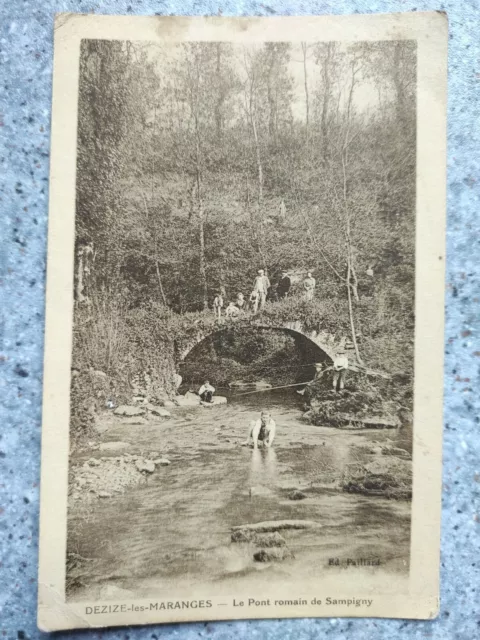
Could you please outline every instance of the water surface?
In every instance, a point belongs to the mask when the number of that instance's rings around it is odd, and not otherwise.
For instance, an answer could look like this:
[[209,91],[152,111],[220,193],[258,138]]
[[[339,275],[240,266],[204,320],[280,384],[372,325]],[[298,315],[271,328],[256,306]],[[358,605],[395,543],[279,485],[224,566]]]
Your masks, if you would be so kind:
[[[253,588],[264,589],[274,580],[288,581],[303,587],[343,571],[348,582],[361,576],[368,590],[368,579],[379,569],[368,567],[345,570],[342,562],[350,558],[379,558],[386,589],[397,589],[408,577],[410,526],[410,503],[344,493],[338,487],[346,465],[365,459],[368,454],[359,452],[358,445],[370,441],[392,440],[402,448],[411,449],[411,435],[401,430],[343,430],[307,425],[301,419],[302,398],[297,393],[269,392],[245,395],[230,395],[228,405],[179,410],[168,420],[136,426],[112,423],[103,440],[131,442],[130,452],[149,456],[153,451],[171,459],[171,466],[157,468],[147,481],[124,494],[94,503],[87,513],[69,513],[69,548],[89,560],[88,574],[83,580],[84,585],[73,596],[76,600],[107,596],[109,587],[131,590],[137,597],[177,595],[208,589],[208,595],[249,593]],[[280,519],[312,520],[321,524],[321,530],[282,533],[295,555],[294,559],[274,564],[254,563],[252,545],[230,543],[231,526]],[[239,445],[246,437],[249,423],[264,408],[269,409],[277,423],[277,435],[273,449],[256,451]],[[292,501],[288,497],[295,488],[309,495],[306,500]],[[340,566],[331,565],[332,559],[339,559]]]

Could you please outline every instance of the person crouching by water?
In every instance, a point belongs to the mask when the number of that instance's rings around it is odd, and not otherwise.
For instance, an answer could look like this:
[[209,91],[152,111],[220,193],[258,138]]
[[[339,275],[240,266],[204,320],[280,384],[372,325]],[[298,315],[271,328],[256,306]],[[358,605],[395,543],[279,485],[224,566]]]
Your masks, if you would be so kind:
[[340,391],[344,389],[346,374],[348,367],[348,358],[346,354],[344,349],[340,349],[337,354],[334,360],[333,365],[333,388],[335,392]]
[[262,411],[260,419],[251,422],[249,428],[248,436],[246,441],[242,443],[242,446],[248,446],[252,441],[254,449],[258,449],[258,441],[263,442],[264,446],[268,448],[272,446],[276,433],[276,422],[271,418],[271,414],[267,411]]
[[213,395],[215,392],[215,388],[210,384],[208,380],[199,388],[198,394],[203,402],[212,403],[213,401]]

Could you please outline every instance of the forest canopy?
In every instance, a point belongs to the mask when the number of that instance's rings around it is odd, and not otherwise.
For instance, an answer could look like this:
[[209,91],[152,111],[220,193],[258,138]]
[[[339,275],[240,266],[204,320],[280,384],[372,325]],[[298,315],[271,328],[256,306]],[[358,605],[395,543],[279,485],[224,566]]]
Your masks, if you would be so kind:
[[77,177],[77,246],[91,243],[95,256],[89,288],[126,296],[132,308],[153,299],[179,313],[205,308],[221,285],[233,299],[238,291],[249,293],[256,270],[263,266],[274,279],[281,268],[315,272],[319,296],[344,295],[348,257],[362,287],[368,267],[375,269],[378,304],[402,306],[407,314],[413,312],[415,173],[415,43],[406,41],[353,44],[276,42],[250,47],[220,43],[192,43],[166,46],[131,42],[88,40],[81,42]]

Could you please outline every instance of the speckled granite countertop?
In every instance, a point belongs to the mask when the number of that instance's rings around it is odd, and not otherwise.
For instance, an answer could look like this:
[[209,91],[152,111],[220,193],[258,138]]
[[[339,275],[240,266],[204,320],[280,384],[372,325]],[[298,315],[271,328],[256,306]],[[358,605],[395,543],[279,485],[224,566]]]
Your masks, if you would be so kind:
[[0,358],[2,390],[0,444],[0,637],[8,639],[42,637],[36,626],[36,592],[41,404],[50,121],[52,66],[52,26],[55,11],[137,14],[206,14],[245,15],[359,13],[443,9],[450,15],[449,103],[447,317],[446,331],[444,469],[442,541],[442,601],[440,617],[428,622],[335,619],[238,622],[161,626],[85,632],[81,636],[125,639],[144,638],[207,638],[227,640],[234,638],[349,638],[373,640],[383,638],[455,638],[469,640],[480,637],[479,557],[480,521],[480,402],[478,392],[480,357],[480,296],[479,279],[480,245],[478,217],[480,194],[480,2],[476,0],[433,2],[426,0],[271,0],[261,1],[205,0],[4,0],[0,7],[0,162],[0,204],[3,244],[0,258],[3,344]]

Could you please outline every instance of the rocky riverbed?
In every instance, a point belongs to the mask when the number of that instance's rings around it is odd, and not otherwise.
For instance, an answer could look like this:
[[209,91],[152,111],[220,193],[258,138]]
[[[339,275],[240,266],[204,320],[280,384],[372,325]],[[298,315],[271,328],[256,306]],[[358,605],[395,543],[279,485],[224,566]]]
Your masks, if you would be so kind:
[[72,506],[78,502],[88,503],[98,499],[105,499],[124,493],[129,488],[138,484],[147,482],[148,476],[154,472],[157,466],[166,466],[170,465],[170,460],[153,451],[149,456],[139,455],[133,455],[125,451],[132,446],[128,443],[117,441],[95,447],[91,453],[96,453],[107,450],[111,453],[123,450],[122,455],[99,455],[91,456],[82,462],[83,455],[70,466],[69,495],[69,505]]
[[98,437],[93,441],[89,441],[76,451],[69,468],[69,505],[76,503],[89,503],[98,499],[105,499],[124,493],[129,488],[142,483],[146,483],[149,475],[153,473],[158,466],[167,466],[171,463],[169,459],[158,452],[138,453],[131,453],[132,443],[128,441],[117,440],[111,441],[108,433],[112,426],[138,428],[152,424],[159,426],[177,412],[187,421],[193,420],[193,416],[181,410],[187,408],[212,408],[218,405],[226,404],[227,398],[220,396],[214,397],[214,403],[202,403],[197,395],[188,391],[185,395],[177,395],[171,400],[166,400],[159,404],[153,404],[141,396],[135,404],[118,406],[110,411],[97,416],[96,432]]

